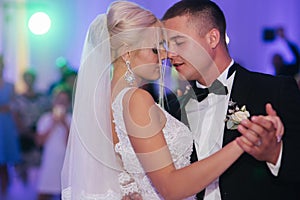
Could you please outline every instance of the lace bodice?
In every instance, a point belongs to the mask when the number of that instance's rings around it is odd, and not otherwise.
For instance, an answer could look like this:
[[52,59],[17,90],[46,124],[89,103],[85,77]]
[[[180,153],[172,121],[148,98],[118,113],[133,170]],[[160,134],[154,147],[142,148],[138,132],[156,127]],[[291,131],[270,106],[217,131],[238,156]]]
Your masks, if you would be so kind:
[[[121,189],[125,193],[138,191],[142,196],[144,200],[151,200],[162,199],[158,193],[152,185],[150,179],[146,175],[132,147],[128,136],[126,130],[123,117],[123,112],[122,102],[124,95],[130,88],[124,88],[116,97],[112,105],[114,124],[115,122],[116,131],[119,141],[116,145],[115,148],[116,153],[120,154],[123,164],[124,168],[128,174],[121,173],[120,177],[120,181]],[[183,167],[189,165],[190,161],[190,157],[192,150],[192,136],[188,128],[181,122],[162,109],[167,119],[163,132],[175,166],[178,169]],[[134,181],[133,183],[131,180],[130,184],[124,186],[122,183],[127,183],[131,176]]]

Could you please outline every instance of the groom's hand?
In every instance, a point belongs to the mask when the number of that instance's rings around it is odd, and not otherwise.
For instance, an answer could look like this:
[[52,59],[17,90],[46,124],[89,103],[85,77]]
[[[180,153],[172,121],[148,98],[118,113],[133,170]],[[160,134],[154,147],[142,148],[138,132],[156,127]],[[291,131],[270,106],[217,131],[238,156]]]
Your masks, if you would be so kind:
[[243,120],[238,127],[239,132],[245,137],[238,141],[238,143],[244,151],[248,153],[257,159],[257,160],[264,161],[271,163],[275,165],[277,162],[280,153],[281,147],[281,138],[283,134],[284,130],[283,124],[270,104],[267,104],[266,107],[267,116],[255,116],[251,117],[251,120]]

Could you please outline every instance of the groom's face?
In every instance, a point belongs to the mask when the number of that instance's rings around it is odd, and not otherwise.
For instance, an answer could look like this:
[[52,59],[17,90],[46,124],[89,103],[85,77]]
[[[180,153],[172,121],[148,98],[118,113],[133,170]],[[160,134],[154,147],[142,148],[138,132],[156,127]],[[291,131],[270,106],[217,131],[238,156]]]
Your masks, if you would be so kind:
[[212,65],[211,52],[209,44],[206,36],[200,36],[199,32],[196,27],[189,21],[189,17],[184,15],[185,16],[178,16],[164,21],[165,28],[167,29],[167,33],[169,42],[169,51],[168,55],[173,65],[179,73],[183,77],[188,80],[196,80],[200,79],[204,77],[207,70],[208,72],[208,67]]

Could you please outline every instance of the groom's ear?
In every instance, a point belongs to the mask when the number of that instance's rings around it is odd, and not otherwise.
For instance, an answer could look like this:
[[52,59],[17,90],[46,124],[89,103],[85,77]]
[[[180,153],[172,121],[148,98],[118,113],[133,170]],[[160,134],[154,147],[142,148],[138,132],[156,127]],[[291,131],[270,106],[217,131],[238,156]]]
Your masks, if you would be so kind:
[[219,30],[218,30],[215,28],[211,29],[207,34],[207,36],[208,42],[209,44],[212,49],[216,48],[218,44],[220,41],[220,34]]

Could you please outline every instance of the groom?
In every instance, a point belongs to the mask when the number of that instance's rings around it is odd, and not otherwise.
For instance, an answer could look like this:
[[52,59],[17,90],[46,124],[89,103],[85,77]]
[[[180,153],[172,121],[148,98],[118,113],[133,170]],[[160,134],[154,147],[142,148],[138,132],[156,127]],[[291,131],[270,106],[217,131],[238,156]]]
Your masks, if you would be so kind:
[[[300,141],[300,94],[295,81],[291,78],[277,77],[249,71],[242,67],[231,58],[228,51],[226,41],[226,24],[223,12],[214,2],[206,0],[197,1],[183,0],[170,7],[163,17],[164,26],[168,29],[169,49],[168,55],[179,74],[191,82],[195,92],[204,88],[210,87],[208,91],[212,91],[216,82],[223,87],[223,93],[207,93],[201,98],[192,98],[188,100],[185,109],[189,126],[193,133],[195,147],[194,152],[200,160],[215,152],[234,139],[241,133],[251,140],[259,139],[255,146],[240,143],[245,152],[226,172],[197,195],[197,199],[214,200],[271,200],[300,199],[300,150],[298,142]],[[264,115],[274,112],[268,102],[272,105],[283,122],[285,130],[282,140],[276,138],[275,131],[259,122],[258,117],[252,117],[248,120],[243,120],[237,128],[233,126],[231,118],[243,107],[245,115],[248,111],[251,116]],[[223,121],[227,115],[227,122]]]

